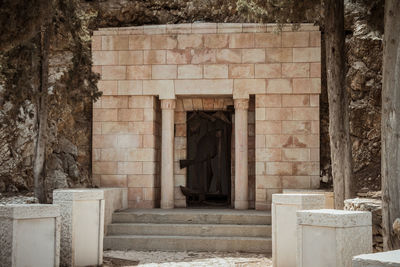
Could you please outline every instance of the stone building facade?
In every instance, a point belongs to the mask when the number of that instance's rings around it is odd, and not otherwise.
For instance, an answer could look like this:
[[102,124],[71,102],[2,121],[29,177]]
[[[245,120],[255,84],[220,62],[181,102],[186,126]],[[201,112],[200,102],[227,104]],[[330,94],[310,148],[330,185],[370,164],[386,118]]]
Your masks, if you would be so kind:
[[271,194],[290,188],[304,189],[319,188],[319,98],[321,83],[321,37],[318,27],[308,24],[301,24],[299,29],[293,30],[290,25],[280,29],[273,24],[194,23],[190,24],[164,25],[100,29],[94,32],[92,41],[93,67],[101,76],[98,86],[104,95],[93,105],[93,178],[99,186],[128,187],[129,206],[133,208],[162,208],[185,207],[187,203],[178,186],[186,185],[186,169],[179,169],[179,160],[187,157],[187,113],[193,111],[205,111],[232,110],[232,143],[231,150],[232,184],[231,199],[232,207],[239,209],[254,208],[258,210],[270,210]]

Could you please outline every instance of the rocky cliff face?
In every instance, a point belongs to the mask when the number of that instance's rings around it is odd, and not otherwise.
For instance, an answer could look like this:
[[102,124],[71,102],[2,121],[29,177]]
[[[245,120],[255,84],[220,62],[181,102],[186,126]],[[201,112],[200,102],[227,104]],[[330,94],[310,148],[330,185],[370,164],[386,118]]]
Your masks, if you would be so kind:
[[[51,42],[49,104],[49,124],[47,159],[48,188],[91,186],[91,98],[95,92],[94,86],[97,78],[91,71],[90,42],[91,31],[101,27],[127,26],[149,24],[181,23],[198,21],[217,22],[258,22],[258,19],[238,11],[236,5],[236,0],[187,0],[183,1],[169,0],[109,0],[105,1],[95,0],[61,0],[56,3],[54,26],[54,34]],[[348,66],[348,89],[351,94],[351,132],[353,141],[354,169],[359,181],[360,188],[366,185],[372,188],[379,186],[380,160],[380,103],[382,50],[383,0],[346,0],[346,37]],[[30,92],[39,84],[38,70],[40,62],[37,36],[7,52],[0,53],[0,192],[5,191],[14,192],[32,189],[32,163],[36,130],[36,109],[35,100]],[[330,165],[328,127],[328,113],[326,87],[323,86],[321,98],[321,168],[324,176],[323,180],[329,187]],[[310,10],[315,1],[304,1],[304,8],[308,10],[299,18],[299,22],[314,21],[320,13],[320,6]],[[273,17],[266,20],[273,23]]]
[[371,190],[380,190],[380,163],[381,159],[380,150],[381,145],[380,141],[381,137],[381,102],[383,46],[382,42],[384,9],[383,8],[383,1],[368,1],[346,1],[345,22],[346,27],[347,65],[347,89],[350,94],[350,132],[353,145],[353,168],[359,189],[368,188]]

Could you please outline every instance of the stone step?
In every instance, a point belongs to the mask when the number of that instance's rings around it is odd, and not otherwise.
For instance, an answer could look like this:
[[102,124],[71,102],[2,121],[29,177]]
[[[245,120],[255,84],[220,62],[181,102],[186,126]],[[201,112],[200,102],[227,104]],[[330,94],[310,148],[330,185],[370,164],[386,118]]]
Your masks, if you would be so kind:
[[116,235],[112,236],[106,236],[104,239],[104,250],[125,250],[129,249],[143,251],[151,251],[155,250],[168,251],[210,251],[233,252],[271,253],[272,249],[271,238],[241,237],[227,237],[197,236],[166,236],[144,235]]
[[223,236],[227,237],[229,236],[246,237],[271,237],[271,225],[251,225],[217,224],[165,224],[143,223],[114,223],[108,226],[108,235],[160,235],[167,236],[165,235],[184,236]]
[[161,224],[165,223],[170,224],[228,224],[251,225],[271,225],[271,213],[266,211],[244,210],[239,210],[225,209],[221,210],[205,209],[174,209],[170,210],[152,209],[127,209],[129,210],[120,211],[113,214],[113,223],[154,223]]

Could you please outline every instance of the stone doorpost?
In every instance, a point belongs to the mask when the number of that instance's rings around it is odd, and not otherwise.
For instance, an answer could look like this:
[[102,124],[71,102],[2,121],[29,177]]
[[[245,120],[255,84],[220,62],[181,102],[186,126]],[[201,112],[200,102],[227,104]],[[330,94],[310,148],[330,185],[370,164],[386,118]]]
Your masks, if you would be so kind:
[[235,196],[234,205],[235,209],[248,209],[248,117],[249,99],[234,99],[235,115]]
[[174,160],[174,119],[175,99],[161,99],[162,121],[162,126],[161,163],[161,201],[160,205],[162,209],[170,209],[174,208],[174,176],[173,172]]

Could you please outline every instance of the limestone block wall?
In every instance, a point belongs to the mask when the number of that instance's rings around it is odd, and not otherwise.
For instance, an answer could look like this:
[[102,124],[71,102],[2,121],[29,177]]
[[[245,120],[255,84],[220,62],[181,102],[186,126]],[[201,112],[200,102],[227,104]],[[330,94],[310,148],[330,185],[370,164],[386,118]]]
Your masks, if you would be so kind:
[[[319,187],[319,104],[321,61],[320,50],[320,33],[317,26],[302,24],[295,32],[290,25],[279,30],[276,24],[264,24],[196,23],[194,24],[157,25],[121,28],[108,28],[95,31],[92,41],[93,70],[102,76],[98,86],[103,93],[102,98],[94,104],[93,119],[93,174],[100,186],[117,186],[129,188],[129,207],[155,207],[159,205],[160,191],[160,132],[161,121],[159,100],[176,98],[175,123],[176,128],[175,145],[175,165],[174,169],[176,206],[184,206],[184,200],[177,189],[183,182],[185,175],[184,170],[177,170],[177,160],[186,157],[184,113],[184,99],[192,99],[192,106],[196,105],[194,99],[250,99],[248,123],[249,147],[249,188],[255,188],[255,193],[249,192],[250,204],[254,198],[256,209],[270,209],[271,194],[290,188],[307,189]],[[232,156],[232,168],[236,164]]]
[[282,192],[282,189],[296,189],[319,188],[320,179],[319,174],[319,94],[292,94],[290,95],[270,94],[264,95],[256,95],[256,209],[270,209],[272,194]]
[[[160,147],[159,140],[160,130],[158,110],[159,104],[155,96],[113,96],[105,95],[93,105],[93,174],[101,187],[128,187],[129,207],[153,208],[159,205],[160,193],[159,169]],[[117,86],[117,81],[100,81],[98,86],[109,89],[113,86]]]

